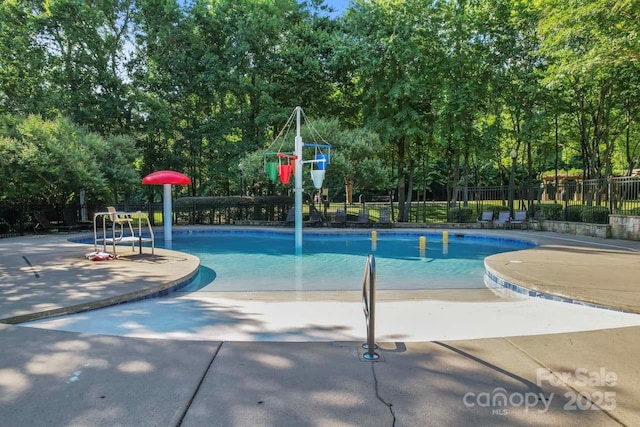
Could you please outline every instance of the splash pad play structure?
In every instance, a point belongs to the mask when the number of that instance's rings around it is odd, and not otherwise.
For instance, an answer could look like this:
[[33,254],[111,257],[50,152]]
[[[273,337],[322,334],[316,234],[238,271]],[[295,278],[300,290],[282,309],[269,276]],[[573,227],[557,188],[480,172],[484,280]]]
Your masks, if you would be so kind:
[[[294,173],[294,189],[295,237],[294,241],[296,255],[300,255],[302,251],[302,227],[303,179],[302,171],[304,163],[312,165],[311,175],[314,186],[317,190],[322,189],[326,168],[330,161],[330,153],[331,145],[325,142],[321,143],[303,143],[301,132],[301,123],[302,117],[310,125],[301,107],[296,107],[283,129],[270,146],[274,146],[278,141],[282,140],[277,152],[273,152],[268,148],[264,154],[265,162],[265,169],[269,177],[274,182],[278,177],[283,185],[289,184],[291,174]],[[293,152],[282,152],[283,143],[292,125],[295,116],[296,130]],[[314,157],[307,160],[303,159],[303,147],[314,148]],[[313,126],[309,126],[313,132]]]

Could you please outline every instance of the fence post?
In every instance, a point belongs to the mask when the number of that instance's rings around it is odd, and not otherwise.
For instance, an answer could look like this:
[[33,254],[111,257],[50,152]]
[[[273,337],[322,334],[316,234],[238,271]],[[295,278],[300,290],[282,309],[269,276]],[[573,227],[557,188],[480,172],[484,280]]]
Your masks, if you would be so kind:
[[568,182],[565,181],[563,185],[563,190],[564,188],[563,195],[565,207],[564,210],[564,220],[568,222],[568,205],[569,197],[568,186]]
[[611,214],[615,214],[614,192],[613,189],[613,180],[611,176],[610,175],[607,179],[608,193],[608,198],[609,210]]

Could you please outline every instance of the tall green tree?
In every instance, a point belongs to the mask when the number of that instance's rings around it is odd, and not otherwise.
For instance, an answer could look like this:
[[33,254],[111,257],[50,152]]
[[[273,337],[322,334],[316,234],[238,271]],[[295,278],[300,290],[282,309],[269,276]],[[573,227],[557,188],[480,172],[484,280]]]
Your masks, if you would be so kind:
[[37,7],[38,1],[13,0],[0,1],[0,113],[22,114],[37,113],[46,115],[51,107],[49,100],[51,95],[47,88],[47,83],[44,75],[47,62],[46,49],[37,42],[36,31],[36,23],[33,14]]
[[580,143],[581,154],[586,178],[601,178],[612,174],[615,142],[637,118],[640,111],[638,100],[636,77],[640,71],[637,59],[639,38],[638,34],[630,29],[637,25],[639,14],[638,7],[631,2],[620,2],[609,0],[579,0],[561,1],[549,0],[542,3],[543,7],[539,30],[543,38],[542,51],[549,61],[546,81],[549,86],[564,93],[570,101],[569,112],[573,118]]
[[393,155],[397,160],[397,184],[399,207],[399,221],[406,221],[408,214],[405,202],[412,189],[407,187],[414,163],[406,161],[412,157],[411,148],[418,141],[425,140],[428,133],[428,118],[433,112],[432,105],[437,84],[432,77],[442,56],[437,36],[438,27],[433,3],[420,0],[411,0],[404,2],[357,2],[352,12],[348,14],[344,24],[346,33],[344,44],[338,52],[342,61],[353,69],[352,79],[356,87],[355,91],[361,106],[364,125],[379,134],[382,142],[393,147]]
[[133,142],[125,138],[117,138],[107,141],[97,134],[89,132],[66,119],[44,120],[34,114],[26,118],[13,119],[11,128],[5,128],[0,137],[0,171],[3,177],[2,197],[26,204],[48,206],[60,210],[67,206],[77,204],[80,190],[85,190],[89,199],[94,203],[114,202],[114,196],[108,189],[126,191],[132,187],[134,181],[139,182],[136,171],[131,163],[131,156],[125,157],[124,153],[132,153]]
[[124,76],[125,49],[128,39],[133,0],[58,0],[47,2],[39,2],[28,10],[32,23],[32,39],[37,41],[39,48],[46,52],[46,66],[43,70],[54,111],[67,116],[77,123],[104,134],[126,130],[130,113],[128,103],[128,91]]

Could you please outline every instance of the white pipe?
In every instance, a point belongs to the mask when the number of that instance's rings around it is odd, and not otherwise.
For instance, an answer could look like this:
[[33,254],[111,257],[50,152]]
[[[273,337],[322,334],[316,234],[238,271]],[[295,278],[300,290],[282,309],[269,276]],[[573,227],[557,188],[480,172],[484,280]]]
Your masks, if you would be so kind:
[[295,184],[294,188],[295,204],[295,249],[296,255],[300,255],[302,252],[302,201],[303,197],[302,179],[303,175],[302,148],[302,140],[300,132],[301,120],[301,107],[296,107],[296,126],[295,149]]
[[172,242],[172,199],[171,184],[163,184],[163,220],[164,242]]

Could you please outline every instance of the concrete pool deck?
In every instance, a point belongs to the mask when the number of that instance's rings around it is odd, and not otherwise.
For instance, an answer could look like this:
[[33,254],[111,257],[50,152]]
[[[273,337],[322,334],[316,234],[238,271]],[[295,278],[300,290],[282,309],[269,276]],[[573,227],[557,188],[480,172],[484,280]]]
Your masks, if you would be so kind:
[[[640,354],[639,327],[549,335],[438,342],[380,342],[382,362],[362,362],[361,342],[289,343],[215,341],[207,342],[143,339],[61,332],[0,324],[0,418],[2,426],[133,425],[242,426],[246,425],[309,426],[371,425],[378,426],[455,425],[640,425]],[[129,256],[103,263],[93,263],[83,258],[94,247],[67,242],[68,234],[0,240],[0,321],[6,323],[42,317],[42,312],[82,307],[93,308],[124,295],[144,297],[193,274],[198,260],[177,252],[158,250],[157,257]],[[640,242],[591,239],[550,233],[490,230],[487,234],[520,237],[538,241],[539,248],[490,256],[485,263],[502,278],[527,288],[640,313]],[[587,397],[603,410],[588,410]],[[128,254],[128,248],[120,247],[120,254]]]

